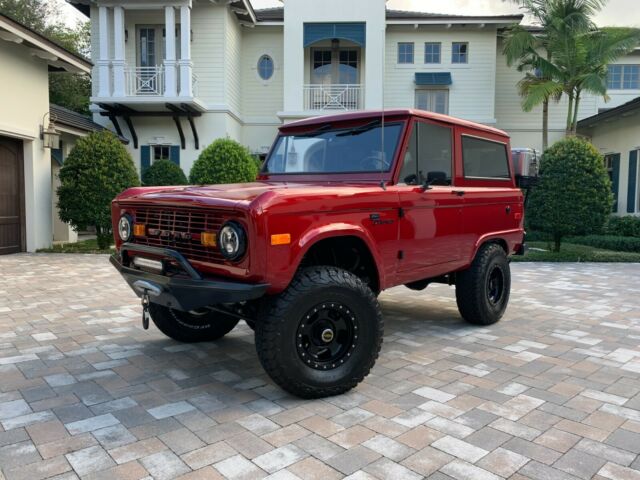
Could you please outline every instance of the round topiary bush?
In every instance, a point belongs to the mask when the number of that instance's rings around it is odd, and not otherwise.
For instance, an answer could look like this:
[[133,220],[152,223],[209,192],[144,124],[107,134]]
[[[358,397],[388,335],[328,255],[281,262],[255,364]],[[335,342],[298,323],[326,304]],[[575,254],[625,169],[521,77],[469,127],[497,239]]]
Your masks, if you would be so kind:
[[195,162],[190,173],[190,183],[198,185],[252,182],[257,178],[258,168],[255,160],[248,150],[237,142],[230,139],[218,139],[203,150],[199,157]]
[[185,185],[188,183],[187,179],[182,169],[174,162],[164,159],[166,160],[157,160],[148,168],[142,173],[142,183],[146,186],[162,186]]
[[120,193],[130,187],[139,185],[139,179],[131,157],[124,146],[115,135],[106,131],[96,132],[78,140],[65,161],[59,174],[61,184],[57,190],[59,214],[61,220],[69,224],[76,230],[84,229],[93,225],[96,229],[98,244],[101,249],[107,249],[113,240],[110,205],[112,200]]
[[576,137],[570,137],[556,143],[545,152],[541,164],[539,185],[532,190],[528,212],[528,223],[532,229],[549,234],[553,239],[556,251],[560,250],[562,238],[571,235],[600,234],[611,212],[613,201],[610,180],[604,165],[603,157],[593,145]]

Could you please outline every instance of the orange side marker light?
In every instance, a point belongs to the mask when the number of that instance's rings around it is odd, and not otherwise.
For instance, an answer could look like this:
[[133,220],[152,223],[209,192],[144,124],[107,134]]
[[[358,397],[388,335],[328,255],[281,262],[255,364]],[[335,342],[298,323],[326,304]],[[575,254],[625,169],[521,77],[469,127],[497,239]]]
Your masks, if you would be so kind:
[[285,234],[279,234],[271,235],[271,244],[272,246],[281,245],[287,245],[291,243],[291,235],[287,233]]

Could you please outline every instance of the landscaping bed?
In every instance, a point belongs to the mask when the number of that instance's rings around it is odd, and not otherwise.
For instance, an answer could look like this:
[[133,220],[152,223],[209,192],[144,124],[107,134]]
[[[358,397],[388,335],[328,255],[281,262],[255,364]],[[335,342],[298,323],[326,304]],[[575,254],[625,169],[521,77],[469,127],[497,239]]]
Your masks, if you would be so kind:
[[527,242],[530,249],[523,257],[516,256],[512,257],[513,261],[526,262],[607,262],[640,263],[640,253],[609,250],[586,245],[580,245],[575,243],[563,242],[560,252],[552,252],[552,244],[542,241]]
[[37,253],[69,253],[104,254],[112,254],[115,250],[113,246],[108,249],[100,249],[96,239],[90,239],[88,240],[80,241],[76,243],[68,243],[55,245],[51,248],[38,250]]

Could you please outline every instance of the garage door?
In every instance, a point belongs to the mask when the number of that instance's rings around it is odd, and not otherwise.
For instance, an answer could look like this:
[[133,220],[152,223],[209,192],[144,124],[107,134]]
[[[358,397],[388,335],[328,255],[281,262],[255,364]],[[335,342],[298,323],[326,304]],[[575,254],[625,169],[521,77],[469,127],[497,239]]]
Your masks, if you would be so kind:
[[5,254],[19,252],[24,250],[24,241],[23,226],[24,222],[23,177],[22,142],[0,137],[0,254]]

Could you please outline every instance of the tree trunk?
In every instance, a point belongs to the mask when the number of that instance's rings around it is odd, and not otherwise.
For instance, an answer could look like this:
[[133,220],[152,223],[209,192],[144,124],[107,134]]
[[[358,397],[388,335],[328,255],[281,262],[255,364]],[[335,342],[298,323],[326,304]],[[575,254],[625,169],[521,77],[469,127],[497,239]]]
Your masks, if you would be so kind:
[[547,150],[549,142],[549,100],[548,98],[543,101],[543,108],[542,131],[542,147],[543,153]]
[[573,119],[573,112],[574,100],[573,91],[569,96],[569,100],[567,116],[566,127],[566,136],[570,136],[571,135]]
[[572,125],[571,133],[574,137],[577,133],[577,127],[579,110],[580,100],[580,93],[579,91],[576,95],[574,107],[574,111]]
[[554,252],[560,252],[562,236],[559,234],[554,234]]

